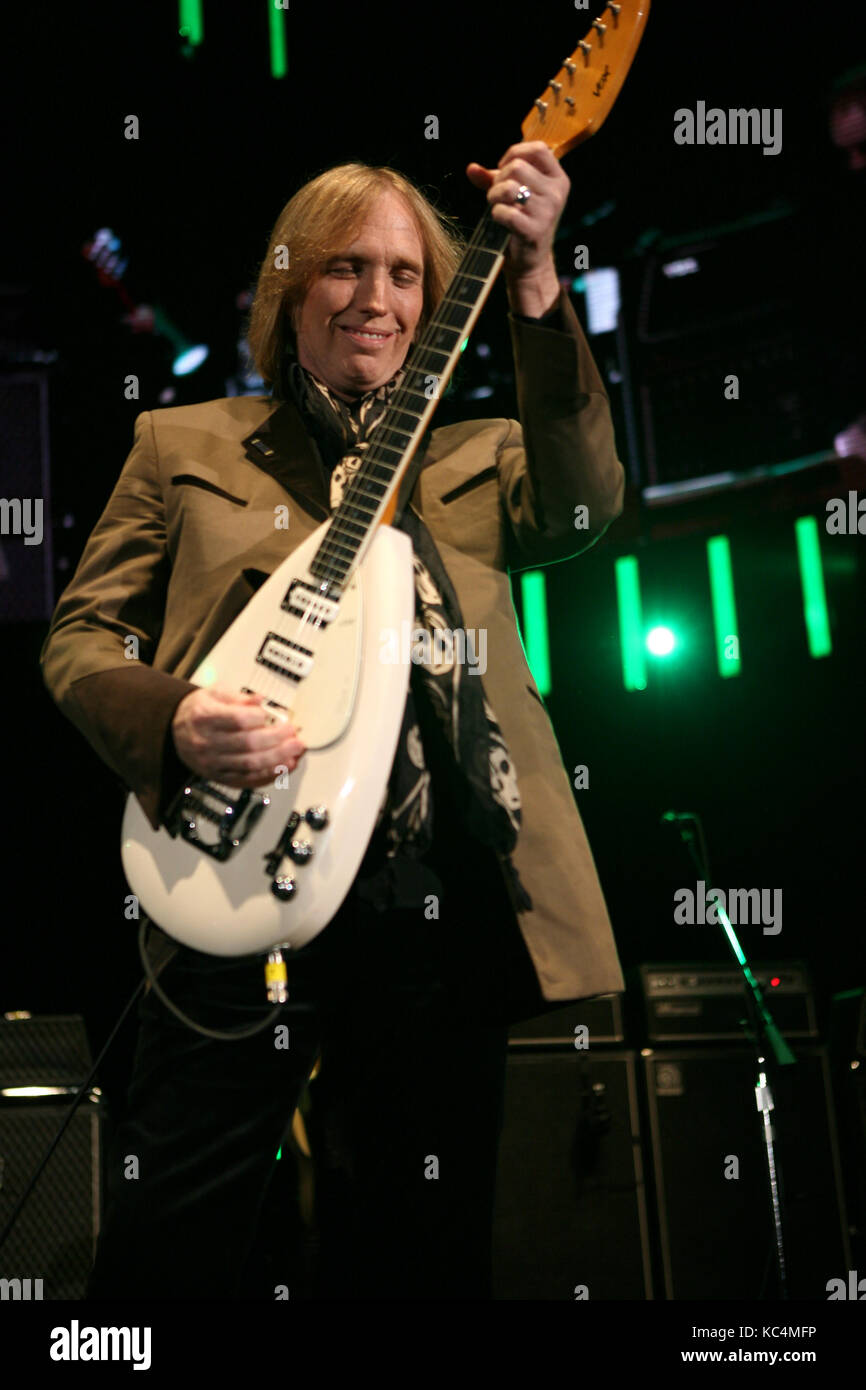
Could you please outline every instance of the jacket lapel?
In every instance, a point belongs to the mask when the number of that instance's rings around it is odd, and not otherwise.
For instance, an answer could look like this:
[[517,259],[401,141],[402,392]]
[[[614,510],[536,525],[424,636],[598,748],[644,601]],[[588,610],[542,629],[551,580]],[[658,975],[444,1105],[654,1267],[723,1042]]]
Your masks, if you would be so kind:
[[246,458],[262,471],[270,475],[319,523],[330,516],[328,489],[325,471],[318,448],[306,431],[294,401],[276,402],[276,408],[252,433],[242,440]]
[[[254,431],[242,440],[246,458],[262,471],[274,478],[318,523],[331,516],[329,480],[317,445],[305,429],[301,415],[293,401],[277,402],[274,409]],[[422,519],[421,489],[417,481],[428,461],[427,455],[431,434],[429,429],[419,442],[417,451],[398,489],[397,513],[407,504]]]

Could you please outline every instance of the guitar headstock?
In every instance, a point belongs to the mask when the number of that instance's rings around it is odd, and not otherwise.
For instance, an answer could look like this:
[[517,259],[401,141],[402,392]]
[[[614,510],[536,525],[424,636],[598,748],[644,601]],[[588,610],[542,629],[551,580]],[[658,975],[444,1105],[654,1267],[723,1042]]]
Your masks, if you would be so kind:
[[606,6],[574,51],[551,80],[526,117],[521,128],[524,140],[542,140],[559,159],[578,144],[589,138],[600,128],[616,100],[641,40],[650,8],[650,0],[620,0]]

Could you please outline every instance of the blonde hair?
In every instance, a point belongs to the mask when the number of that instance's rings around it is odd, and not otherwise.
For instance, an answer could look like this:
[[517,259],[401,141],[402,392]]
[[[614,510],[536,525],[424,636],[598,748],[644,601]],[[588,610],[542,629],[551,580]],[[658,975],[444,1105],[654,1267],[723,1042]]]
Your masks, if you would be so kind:
[[[283,208],[270,235],[267,253],[261,267],[249,317],[248,344],[255,367],[268,388],[279,381],[282,359],[287,348],[295,349],[295,316],[311,284],[331,257],[343,250],[362,225],[369,208],[382,193],[390,191],[401,197],[414,217],[424,252],[423,306],[415,336],[423,332],[460,263],[465,242],[451,224],[455,220],[442,215],[410,181],[393,169],[355,162],[332,167],[305,184]],[[280,246],[288,249],[288,267],[277,268],[284,258],[279,253]]]

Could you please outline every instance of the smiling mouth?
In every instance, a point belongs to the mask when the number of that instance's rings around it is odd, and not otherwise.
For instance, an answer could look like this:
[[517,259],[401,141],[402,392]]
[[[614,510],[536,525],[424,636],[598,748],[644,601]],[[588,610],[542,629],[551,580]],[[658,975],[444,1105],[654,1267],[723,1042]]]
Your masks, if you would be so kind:
[[375,347],[385,343],[395,336],[393,332],[381,332],[349,328],[342,325],[338,325],[343,332],[355,342]]

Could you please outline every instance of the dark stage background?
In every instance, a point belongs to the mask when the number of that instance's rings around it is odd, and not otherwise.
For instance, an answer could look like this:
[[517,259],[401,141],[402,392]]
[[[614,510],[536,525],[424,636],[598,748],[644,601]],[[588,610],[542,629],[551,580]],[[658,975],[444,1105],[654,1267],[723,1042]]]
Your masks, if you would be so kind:
[[[173,394],[172,405],[224,396],[238,369],[239,297],[252,285],[275,217],[296,188],[325,166],[352,159],[394,165],[422,184],[469,232],[484,206],[463,172],[470,159],[494,166],[554,69],[579,38],[582,16],[566,1],[513,8],[442,0],[436,7],[313,5],[294,0],[286,15],[288,76],[270,77],[266,5],[205,4],[205,45],[185,54],[174,4],[19,7],[5,23],[3,342],[48,353],[55,598],[70,575],[131,446],[134,417]],[[744,928],[745,948],[758,960],[806,959],[815,975],[824,1016],[831,992],[863,984],[864,536],[826,536],[822,517],[837,476],[791,494],[783,480],[650,515],[640,498],[641,424],[630,442],[611,340],[592,342],[616,407],[618,447],[632,478],[626,515],[591,552],[546,570],[553,685],[547,701],[567,767],[587,765],[590,786],[575,793],[597,860],[625,968],[650,960],[727,960],[725,944],[714,928],[674,926],[672,893],[697,877],[680,843],[658,820],[669,807],[701,812],[718,885],[783,889],[783,932],[772,937]],[[624,285],[640,283],[641,247],[786,207],[777,243],[793,267],[803,411],[800,447],[764,460],[769,465],[833,448],[833,436],[866,409],[866,376],[850,363],[863,329],[863,178],[829,139],[830,84],[864,55],[855,38],[859,6],[786,5],[783,12],[721,4],[655,3],[644,44],[602,133],[564,161],[573,185],[558,248],[561,273],[569,273],[573,245],[588,243],[592,266],[620,266]],[[47,625],[43,619],[4,627],[5,893],[0,1009],[84,1013],[96,1051],[139,977],[134,926],[124,918],[119,856],[120,788],[46,696],[36,662]],[[436,423],[475,414],[516,416],[504,288],[497,285]],[[668,622],[687,640],[680,657],[651,663],[647,690],[625,691],[620,670],[614,563],[621,554],[640,555],[646,619]],[[126,326],[118,294],[99,282],[81,247],[104,225],[118,233],[128,265],[123,284],[133,303],[159,305],[192,341],[210,345],[209,359],[192,376],[172,378],[170,345]],[[682,147],[673,142],[675,109],[707,105],[783,108],[783,150],[773,157],[754,147]],[[740,676],[722,681],[715,667],[704,542],[718,532],[731,537],[743,658]],[[805,513],[818,517],[833,641],[832,655],[816,661],[807,651],[792,526]],[[132,1042],[129,1028],[103,1069],[103,1084],[117,1103]],[[139,401],[123,398],[128,373],[141,380]],[[127,115],[139,117],[140,139],[123,139]],[[428,115],[439,116],[439,140],[424,139]],[[731,453],[751,449],[748,425]],[[623,321],[637,313],[633,289]],[[572,299],[586,323],[584,295]],[[493,393],[467,400],[485,382]]]

